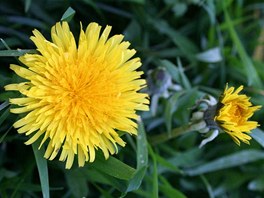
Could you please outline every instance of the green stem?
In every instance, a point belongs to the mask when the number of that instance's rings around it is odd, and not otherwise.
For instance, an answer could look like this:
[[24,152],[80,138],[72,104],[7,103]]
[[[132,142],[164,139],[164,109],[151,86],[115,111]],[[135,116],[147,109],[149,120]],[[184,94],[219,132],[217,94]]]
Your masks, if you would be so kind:
[[183,134],[193,131],[193,125],[189,124],[188,125],[180,126],[182,127],[175,128],[170,132],[172,133],[164,133],[150,137],[149,140],[150,144],[155,145],[162,143],[173,138],[175,138]]

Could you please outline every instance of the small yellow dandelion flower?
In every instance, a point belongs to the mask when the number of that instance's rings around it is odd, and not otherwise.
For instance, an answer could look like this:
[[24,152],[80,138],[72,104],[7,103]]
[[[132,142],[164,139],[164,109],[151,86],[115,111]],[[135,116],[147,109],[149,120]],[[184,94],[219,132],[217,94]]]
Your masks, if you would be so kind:
[[252,104],[249,97],[243,94],[239,94],[242,90],[244,86],[241,86],[235,90],[235,88],[226,86],[224,93],[221,96],[218,104],[219,107],[216,112],[214,119],[221,128],[232,137],[233,140],[240,146],[240,140],[248,144],[251,137],[245,133],[247,133],[259,126],[258,122],[254,121],[249,121],[248,119],[253,116],[255,111],[261,108],[261,106],[252,106]]
[[105,158],[117,152],[117,145],[125,146],[125,142],[121,139],[116,131],[120,130],[132,134],[137,134],[136,110],[148,110],[148,95],[138,91],[145,86],[146,82],[140,78],[143,73],[135,70],[141,66],[140,58],[131,58],[137,52],[128,48],[131,43],[122,41],[124,35],[115,35],[108,38],[111,29],[108,25],[100,34],[101,28],[97,23],[90,23],[85,31],[80,31],[78,47],[66,21],[52,26],[51,33],[52,42],[46,40],[39,31],[34,30],[31,39],[37,47],[39,54],[25,54],[18,59],[27,67],[15,65],[9,66],[15,73],[26,80],[25,82],[7,85],[4,89],[18,91],[22,94],[21,98],[10,98],[10,103],[20,107],[10,109],[12,113],[21,114],[25,116],[13,124],[19,132],[31,137],[25,144],[31,144],[41,137],[42,141],[39,147],[48,139],[48,145],[44,157],[53,160],[60,151],[60,161],[66,161],[66,168],[70,169],[77,154],[79,166],[84,166],[85,161],[93,162],[95,158],[95,151],[99,149],[104,153]]

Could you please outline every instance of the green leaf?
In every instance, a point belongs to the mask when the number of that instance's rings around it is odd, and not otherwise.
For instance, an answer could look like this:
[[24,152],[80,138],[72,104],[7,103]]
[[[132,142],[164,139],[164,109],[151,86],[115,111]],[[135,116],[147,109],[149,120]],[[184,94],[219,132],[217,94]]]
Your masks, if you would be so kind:
[[188,89],[192,88],[191,87],[191,85],[187,77],[184,73],[184,70],[181,63],[179,59],[177,61],[178,66],[177,66],[171,62],[167,60],[162,60],[160,61],[160,65],[164,66],[170,74],[172,78],[175,82],[177,82],[185,88]]
[[174,172],[175,173],[180,173],[181,175],[182,171],[183,170],[181,170],[176,166],[171,163],[166,159],[157,154],[156,153],[156,158],[158,163],[164,167],[164,168],[162,169],[159,169],[159,173],[161,173],[160,170],[164,171],[165,169],[164,169],[165,167],[166,169],[166,170],[170,170]]
[[117,189],[121,192],[125,192],[127,188],[127,184],[126,181],[118,179],[102,172],[97,170],[93,168],[86,168],[85,170],[83,169],[84,176],[88,179],[88,181],[95,183],[96,182],[101,184],[108,185]]
[[0,119],[0,127],[2,124],[7,118],[10,114],[10,108],[8,108],[1,114]]
[[187,198],[183,193],[172,186],[166,178],[160,175],[159,178],[162,182],[163,183],[159,185],[160,189],[161,192],[169,198]]
[[253,191],[264,191],[264,177],[262,176],[258,177],[257,179],[255,179],[248,184],[248,188]]
[[180,92],[176,92],[173,96],[172,95],[166,104],[164,113],[164,117],[166,126],[168,133],[171,133],[172,126],[171,128],[172,121],[172,117],[174,111],[175,112],[177,108],[178,102],[179,97],[183,95],[184,93],[184,91],[178,91]]
[[3,102],[0,106],[0,111],[7,107],[9,104],[9,103],[10,102],[7,101]]
[[264,146],[264,133],[261,129],[257,128],[253,130],[250,134],[250,135],[254,140],[255,138],[255,142],[256,140],[263,148]]
[[25,8],[24,9],[26,13],[27,13],[31,5],[32,0],[25,0]]
[[82,170],[84,170],[81,168],[76,168],[78,169],[70,170],[65,171],[65,174],[68,185],[70,190],[75,197],[86,197],[88,194],[88,187],[86,179],[83,174]]
[[145,175],[146,170],[148,165],[148,156],[147,141],[144,126],[142,121],[141,119],[138,123],[138,127],[137,146],[137,168],[135,173],[132,179],[128,182],[128,186],[126,192],[131,192],[129,191],[137,190],[140,186],[143,179]]
[[[181,167],[188,166],[191,164],[195,163],[201,156],[202,154],[202,150],[198,148],[192,148],[187,151],[183,152],[175,153],[172,158],[168,158],[167,161],[170,165],[165,165],[163,162],[162,164],[158,158],[157,159],[163,166],[159,168],[159,174],[161,174],[170,169],[170,167],[172,164],[172,166],[176,168],[174,171],[177,171],[177,167]],[[181,171],[180,169],[180,173],[183,173],[182,169]],[[173,152],[175,152],[174,150]]]
[[0,136],[0,144],[1,144],[7,135],[13,127],[12,125],[2,136],[1,138]]
[[202,175],[200,176],[205,185],[208,192],[210,198],[214,198],[214,196],[212,188],[210,184],[204,175]]
[[[125,10],[116,6],[109,4],[100,4],[98,7],[102,10],[103,10],[111,14],[119,15],[121,17],[128,18],[132,18],[131,12]],[[88,0],[90,1],[92,0]]]
[[48,198],[50,197],[49,190],[49,177],[48,172],[47,161],[44,157],[45,150],[44,147],[41,147],[39,150],[38,147],[40,143],[40,139],[37,140],[37,141],[32,144],[32,146],[34,153],[35,158],[37,166],[40,179],[41,186],[43,198]]
[[262,87],[262,83],[256,70],[253,64],[244,47],[236,31],[232,22],[229,14],[227,10],[226,1],[224,0],[222,2],[225,19],[227,24],[230,35],[233,41],[236,46],[238,53],[243,64],[244,73],[247,77],[248,83],[248,85],[252,85],[257,87],[260,88]]
[[186,3],[180,2],[178,2],[173,6],[172,11],[173,11],[175,16],[178,17],[183,16],[186,12],[188,8]]
[[163,185],[159,185],[159,188],[161,192],[169,198],[186,198],[188,197],[183,194],[183,193],[176,189],[170,186]]
[[39,20],[30,18],[29,17],[15,16],[10,16],[9,19],[10,22],[23,25],[29,26],[35,28],[39,28],[44,30],[44,29],[48,30],[48,26],[47,28],[46,24]]
[[194,105],[197,98],[201,97],[200,93],[198,92],[196,88],[194,88],[186,90],[185,94],[180,97],[178,103],[179,104],[177,109],[177,113],[174,114],[174,119],[178,121],[177,122],[182,124],[187,123],[189,122],[190,116],[190,112],[191,114],[190,108]]
[[71,20],[74,16],[76,12],[75,11],[75,10],[70,7],[65,11],[65,12],[62,17],[61,20],[61,21],[65,21],[70,22]]
[[124,34],[126,39],[130,41],[132,41],[136,39],[134,38],[140,38],[141,30],[141,28],[138,22],[139,21],[133,20],[132,20],[128,26],[126,28],[123,33]]
[[191,89],[191,84],[188,79],[184,72],[184,69],[181,62],[179,58],[177,58],[177,64],[179,69],[179,73],[182,84],[185,89]]
[[[14,37],[10,36],[10,37],[5,38],[5,44],[3,42],[3,39],[0,38],[0,46],[0,50],[7,49],[9,49],[5,46],[7,45],[4,45],[8,43],[8,46],[11,47],[21,46],[22,44],[20,40],[16,37]],[[2,42],[3,45],[1,45]]]
[[152,177],[153,177],[152,184],[152,196],[150,197],[157,198],[159,197],[158,192],[159,192],[158,177],[157,162],[157,160],[154,152],[150,144],[148,144],[148,150],[151,157],[153,161],[153,168],[152,172],[153,170]]
[[226,156],[222,157],[207,163],[201,165],[197,167],[194,167],[190,169],[186,169],[184,172],[188,175],[193,176],[216,171],[229,168],[238,166],[262,159],[264,159],[264,154],[262,151],[254,150],[244,150],[246,151],[242,151]]
[[128,2],[141,4],[145,4],[145,0],[120,0],[123,2]]
[[136,171],[132,179],[129,181],[128,186],[127,188],[126,193],[132,191],[137,190],[140,186],[145,175],[147,167],[145,166],[143,167],[142,167],[136,170]]
[[210,18],[211,25],[215,25],[216,19],[216,10],[214,2],[215,3],[214,1],[207,1],[206,3],[202,3],[202,5],[201,5],[205,10],[208,14],[209,20]]
[[120,179],[126,180],[130,180],[134,175],[135,173],[135,169],[117,159],[111,156],[106,160],[105,159],[100,153],[97,154],[97,158],[90,166],[92,167],[99,171],[114,177]]
[[13,171],[7,170],[9,169],[1,168],[0,171],[0,182],[4,177],[9,178],[11,178],[17,175],[18,173]]
[[148,164],[148,155],[147,140],[145,131],[143,123],[141,119],[138,122],[138,128],[137,145],[137,169],[141,169],[142,167],[146,167]]
[[166,68],[171,75],[173,80],[176,82],[180,83],[181,85],[180,78],[180,73],[178,67],[171,62],[167,60],[162,60],[161,59],[160,64]]
[[35,50],[23,50],[20,49],[16,50],[1,50],[0,53],[0,57],[4,57],[11,56],[11,57],[16,56],[14,57],[18,56],[21,56],[27,53],[37,53],[37,51]]
[[178,31],[177,31],[169,25],[167,21],[163,20],[151,19],[150,21],[154,28],[161,33],[164,34],[169,37],[174,44],[181,50],[184,56],[191,62],[195,61],[195,55],[197,52],[197,48],[194,43],[190,41],[188,37]]
[[115,198],[113,197],[112,197],[110,192],[107,190],[102,189],[101,187],[95,184],[93,184],[100,192],[101,193],[101,197],[108,198]]
[[3,44],[6,49],[11,50],[11,49],[5,41],[5,39],[4,41],[1,37],[0,39],[1,43]]

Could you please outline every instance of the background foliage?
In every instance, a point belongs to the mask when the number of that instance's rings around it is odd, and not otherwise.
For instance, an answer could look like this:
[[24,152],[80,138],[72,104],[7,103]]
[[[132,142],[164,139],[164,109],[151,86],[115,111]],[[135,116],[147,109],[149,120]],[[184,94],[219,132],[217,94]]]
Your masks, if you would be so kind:
[[[0,63],[0,144],[0,197],[84,197],[159,197],[180,198],[189,197],[234,198],[263,197],[264,189],[264,151],[264,134],[260,128],[253,131],[251,145],[236,146],[227,134],[222,134],[201,149],[197,148],[203,137],[195,131],[156,145],[150,140],[155,134],[170,133],[173,128],[187,124],[191,113],[190,109],[201,96],[208,94],[218,97],[227,82],[234,86],[244,85],[246,94],[250,95],[254,104],[264,105],[263,99],[264,59],[263,49],[264,33],[263,24],[264,3],[260,0],[247,1],[243,0],[102,0],[95,1],[89,0],[40,0],[36,1],[26,0],[9,1],[4,0],[0,2]],[[29,38],[36,27],[49,39],[50,27],[62,19],[69,21],[74,34],[78,36],[81,20],[84,27],[93,20],[103,26],[108,24],[113,26],[112,34],[125,34],[125,40],[130,41],[133,48],[137,50],[137,56],[141,57],[145,74],[144,78],[148,78],[150,85],[148,91],[151,95],[151,99],[157,98],[157,106],[152,106],[152,112],[141,114],[142,120],[139,124],[139,135],[135,137],[124,136],[128,146],[120,149],[118,154],[105,161],[100,153],[95,162],[82,168],[75,166],[70,170],[65,170],[63,163],[57,160],[47,161],[43,159],[42,150],[38,151],[35,143],[32,147],[22,144],[27,139],[11,127],[17,117],[9,113],[8,99],[13,93],[5,92],[3,87],[18,80],[9,67],[9,63],[18,63],[17,56],[35,48]],[[263,126],[263,110],[257,112],[254,118]]]

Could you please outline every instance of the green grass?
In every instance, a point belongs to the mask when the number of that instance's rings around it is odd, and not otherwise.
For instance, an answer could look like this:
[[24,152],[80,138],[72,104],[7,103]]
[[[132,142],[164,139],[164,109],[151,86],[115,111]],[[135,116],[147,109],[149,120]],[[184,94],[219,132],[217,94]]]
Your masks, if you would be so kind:
[[[0,197],[105,197],[109,198],[122,197],[174,197],[183,198],[187,197],[234,198],[262,197],[264,192],[263,172],[264,168],[264,153],[263,110],[258,111],[253,118],[260,123],[260,127],[253,131],[250,145],[242,144],[238,147],[226,133],[220,134],[217,138],[200,149],[198,147],[203,138],[198,132],[187,133],[154,145],[151,141],[153,136],[164,133],[167,138],[173,133],[173,129],[188,124],[192,105],[206,93],[218,98],[227,83],[233,86],[245,85],[244,92],[250,96],[254,104],[264,106],[264,53],[260,51],[264,39],[261,35],[263,27],[264,3],[260,0],[247,1],[241,0],[102,0],[95,1],[91,0],[64,1],[60,0],[36,1],[27,0],[14,2],[3,0],[0,7],[0,60],[1,64],[0,77]],[[155,115],[149,112],[139,113],[143,121],[139,121],[138,137],[121,136],[127,143],[126,147],[120,149],[118,153],[105,162],[102,153],[98,152],[94,163],[88,163],[81,169],[75,163],[71,170],[65,170],[64,164],[57,159],[49,162],[43,158],[43,150],[38,150],[34,143],[33,147],[24,145],[27,138],[19,133],[11,126],[18,118],[9,112],[8,98],[15,96],[14,92],[5,92],[4,85],[21,81],[9,68],[9,64],[19,64],[17,57],[25,53],[35,53],[35,47],[29,38],[33,29],[38,29],[49,40],[50,28],[59,20],[69,21],[72,30],[77,39],[80,28],[80,20],[84,28],[91,22],[96,22],[103,26],[113,25],[111,34],[124,34],[126,39],[137,52],[137,56],[141,58],[144,78],[150,78],[149,73],[158,68],[164,68],[167,73],[166,79],[159,79],[154,75],[153,82],[157,83],[160,95],[164,94],[165,81],[171,80],[172,84],[168,88],[168,98],[158,98]],[[180,86],[181,90],[175,89],[175,85]]]

